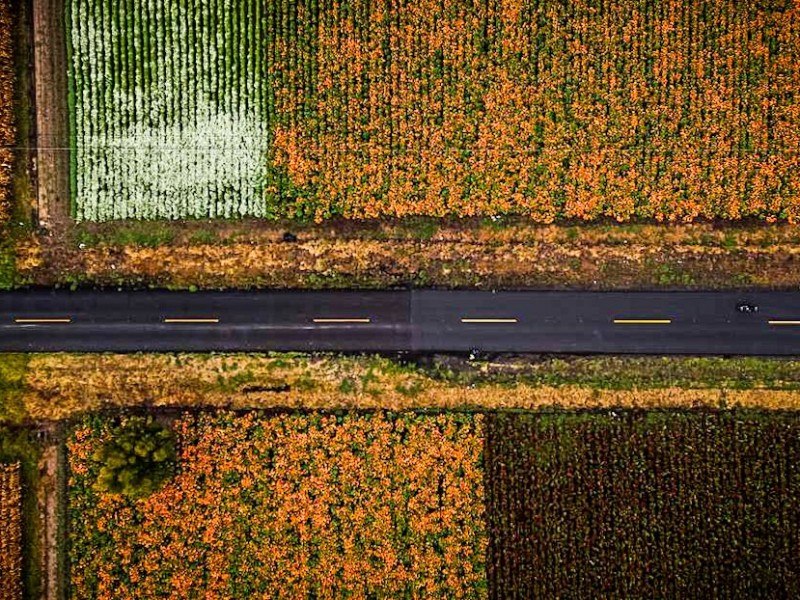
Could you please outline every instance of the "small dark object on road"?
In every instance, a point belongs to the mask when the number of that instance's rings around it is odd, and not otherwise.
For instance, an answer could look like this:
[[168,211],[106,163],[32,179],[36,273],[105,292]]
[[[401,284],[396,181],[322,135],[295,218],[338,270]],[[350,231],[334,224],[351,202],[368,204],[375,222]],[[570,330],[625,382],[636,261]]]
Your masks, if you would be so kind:
[[479,361],[486,360],[486,354],[481,350],[477,348],[472,348],[469,353],[469,361]]
[[736,305],[736,310],[741,313],[757,313],[759,309],[757,305],[752,304],[743,302]]
[[298,239],[296,235],[290,232],[284,232],[283,237],[283,241],[286,242],[297,242]]

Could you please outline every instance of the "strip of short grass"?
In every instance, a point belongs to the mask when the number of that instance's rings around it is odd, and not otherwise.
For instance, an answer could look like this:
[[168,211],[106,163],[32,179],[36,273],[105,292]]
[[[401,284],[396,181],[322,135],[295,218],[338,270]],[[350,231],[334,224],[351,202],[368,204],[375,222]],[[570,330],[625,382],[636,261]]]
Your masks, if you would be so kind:
[[25,354],[0,354],[0,423],[10,423],[14,424],[22,422],[26,416],[26,412],[22,396],[26,388],[25,379],[29,355]]
[[541,385],[553,386],[576,385],[602,389],[623,390],[670,387],[692,389],[715,387],[746,390],[759,388],[781,390],[800,390],[800,360],[753,357],[663,357],[659,356],[539,357],[518,357],[508,356],[475,361],[469,361],[461,357],[439,357],[433,364],[433,373],[449,382],[465,384],[486,383]]
[[[33,137],[33,109],[31,99],[33,85],[31,64],[32,48],[30,3],[26,0],[11,0],[11,7],[15,17],[14,31],[15,51],[14,61],[15,79],[15,87],[14,106],[17,144],[12,176],[12,208],[11,219],[17,226],[23,225],[29,228],[32,224],[32,208],[35,196],[31,174],[30,148]],[[0,286],[2,279],[0,275]]]

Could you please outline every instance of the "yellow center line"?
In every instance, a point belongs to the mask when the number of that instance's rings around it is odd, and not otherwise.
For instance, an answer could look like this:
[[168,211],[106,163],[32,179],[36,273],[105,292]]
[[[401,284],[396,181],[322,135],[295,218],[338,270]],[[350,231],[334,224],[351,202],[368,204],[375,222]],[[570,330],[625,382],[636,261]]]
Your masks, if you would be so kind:
[[467,323],[471,324],[476,323],[500,324],[505,323],[518,323],[518,319],[514,318],[461,318],[461,323]]
[[71,323],[71,318],[15,318],[15,323],[22,324],[41,324],[64,323]]
[[800,320],[771,320],[767,322],[769,325],[786,326],[800,326]]
[[162,322],[169,324],[214,324],[219,323],[219,318],[165,318]]
[[323,323],[321,324],[330,323],[370,323],[372,319],[368,318],[314,318],[313,321],[315,323]]
[[669,319],[614,319],[613,322],[615,324],[670,324],[673,322]]

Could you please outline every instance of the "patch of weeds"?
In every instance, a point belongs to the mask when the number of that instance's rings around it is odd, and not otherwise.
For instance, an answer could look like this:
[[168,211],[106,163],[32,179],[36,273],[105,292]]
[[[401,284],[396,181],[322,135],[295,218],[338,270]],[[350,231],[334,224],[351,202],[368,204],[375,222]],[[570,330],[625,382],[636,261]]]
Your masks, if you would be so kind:
[[14,240],[6,229],[0,228],[0,290],[5,289],[11,289],[15,286],[17,278],[15,252]]
[[12,353],[14,354],[0,354],[0,422],[13,423],[21,423],[27,414],[22,400],[25,384],[25,377],[27,370],[29,355]]
[[297,390],[302,392],[314,390],[317,386],[317,383],[311,375],[304,373],[297,380],[293,382],[292,387]]
[[188,239],[190,244],[203,245],[209,245],[215,243],[218,239],[216,233],[210,230],[203,229],[192,232]]
[[690,273],[675,265],[668,263],[655,264],[652,270],[652,276],[655,282],[661,286],[679,286],[683,287],[695,285],[695,280]]
[[412,398],[417,397],[424,388],[423,383],[419,380],[413,380],[405,384],[399,383],[395,386],[395,390],[404,396]]
[[344,394],[352,394],[356,393],[357,389],[357,385],[355,381],[350,377],[346,377],[340,382],[339,387],[339,391]]
[[722,247],[728,250],[732,250],[737,248],[738,244],[737,238],[735,234],[731,232],[726,232],[721,242]]
[[115,245],[134,245],[142,247],[154,247],[171,244],[175,238],[175,232],[172,227],[164,223],[156,222],[142,222],[128,225],[115,230],[106,240]]
[[239,390],[243,385],[254,382],[256,379],[255,375],[250,371],[243,371],[245,372],[238,373],[230,377],[226,377],[221,374],[218,374],[217,379],[219,389],[224,392],[233,392]]
[[81,246],[81,245],[89,247],[98,245],[102,239],[96,233],[80,229],[77,229],[74,234],[74,241],[76,245]]
[[410,232],[413,237],[420,240],[425,241],[432,239],[435,234],[439,231],[439,223],[432,219],[426,219],[422,220],[415,220],[411,222]]

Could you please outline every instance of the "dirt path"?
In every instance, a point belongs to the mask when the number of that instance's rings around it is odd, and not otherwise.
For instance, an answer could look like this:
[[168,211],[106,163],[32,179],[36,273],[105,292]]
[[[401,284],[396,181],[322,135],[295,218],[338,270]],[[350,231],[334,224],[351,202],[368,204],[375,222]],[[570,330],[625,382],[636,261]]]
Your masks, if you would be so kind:
[[38,215],[40,226],[50,230],[59,230],[68,224],[70,211],[69,192],[69,147],[67,89],[67,63],[64,14],[64,0],[33,0],[34,61],[37,145],[36,173],[38,181]]

